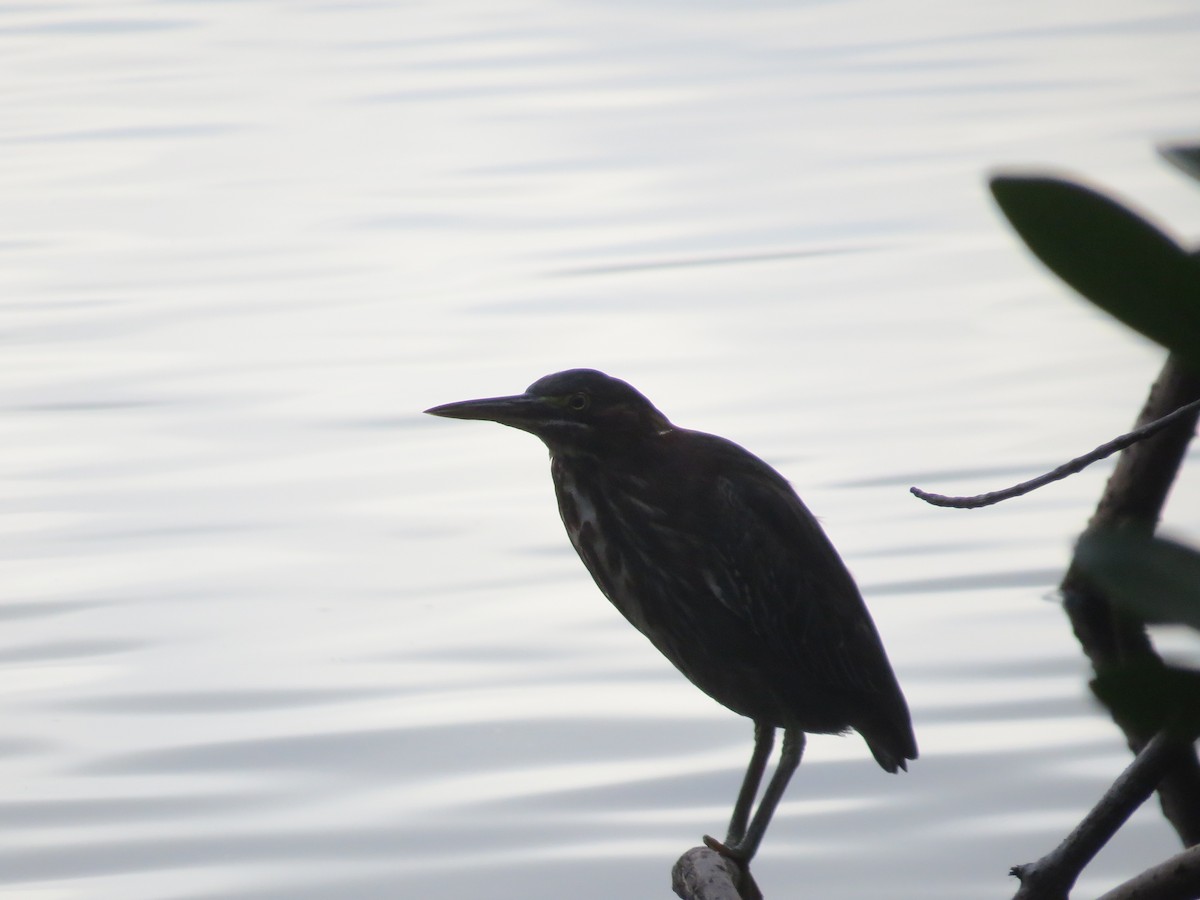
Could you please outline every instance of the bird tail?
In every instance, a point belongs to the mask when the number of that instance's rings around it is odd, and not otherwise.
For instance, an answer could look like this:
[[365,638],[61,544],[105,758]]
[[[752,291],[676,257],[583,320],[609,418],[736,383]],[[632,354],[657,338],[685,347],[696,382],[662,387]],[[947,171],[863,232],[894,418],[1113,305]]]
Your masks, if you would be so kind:
[[901,770],[907,771],[907,761],[918,759],[918,750],[910,722],[905,721],[902,725],[876,722],[866,726],[856,726],[879,765],[889,773],[895,773]]

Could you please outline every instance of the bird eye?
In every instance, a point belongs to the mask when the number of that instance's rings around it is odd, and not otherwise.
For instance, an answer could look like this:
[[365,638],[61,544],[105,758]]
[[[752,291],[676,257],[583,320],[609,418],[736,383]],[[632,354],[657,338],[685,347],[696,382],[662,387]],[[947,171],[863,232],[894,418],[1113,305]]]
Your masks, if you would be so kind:
[[590,399],[588,395],[582,392],[573,394],[568,397],[566,402],[568,407],[575,411],[582,411],[588,407],[590,403]]

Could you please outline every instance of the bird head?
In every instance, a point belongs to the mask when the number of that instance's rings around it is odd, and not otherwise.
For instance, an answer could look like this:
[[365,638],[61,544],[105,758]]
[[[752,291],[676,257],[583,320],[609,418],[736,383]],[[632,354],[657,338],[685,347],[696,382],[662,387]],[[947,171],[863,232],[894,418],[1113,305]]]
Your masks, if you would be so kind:
[[591,369],[572,369],[543,377],[532,384],[523,394],[450,403],[425,410],[428,414],[450,418],[488,420],[529,432],[540,438],[553,450],[598,449],[660,434],[672,427],[664,415],[646,398],[628,383]]

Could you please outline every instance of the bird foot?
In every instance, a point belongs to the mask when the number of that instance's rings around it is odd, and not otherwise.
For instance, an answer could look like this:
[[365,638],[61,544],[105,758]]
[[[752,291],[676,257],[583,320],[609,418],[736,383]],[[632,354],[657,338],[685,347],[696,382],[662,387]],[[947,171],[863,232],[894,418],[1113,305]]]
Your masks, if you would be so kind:
[[738,844],[726,844],[708,835],[703,835],[703,843],[710,849],[716,852],[722,856],[730,859],[739,864],[743,869],[747,868],[750,860]]

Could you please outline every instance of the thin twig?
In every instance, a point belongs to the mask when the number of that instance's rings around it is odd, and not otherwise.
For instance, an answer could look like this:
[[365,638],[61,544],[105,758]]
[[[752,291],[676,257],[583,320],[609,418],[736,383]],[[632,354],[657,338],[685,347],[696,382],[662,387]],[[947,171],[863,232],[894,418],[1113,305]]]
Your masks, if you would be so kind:
[[1085,455],[1075,458],[1045,474],[1005,489],[972,496],[954,497],[927,492],[917,487],[911,487],[910,492],[917,497],[935,506],[968,509],[979,508],[1029,493],[1041,487],[1080,471],[1089,465],[1153,435],[1190,413],[1200,410],[1200,399],[1182,406],[1160,418],[1099,446]]

